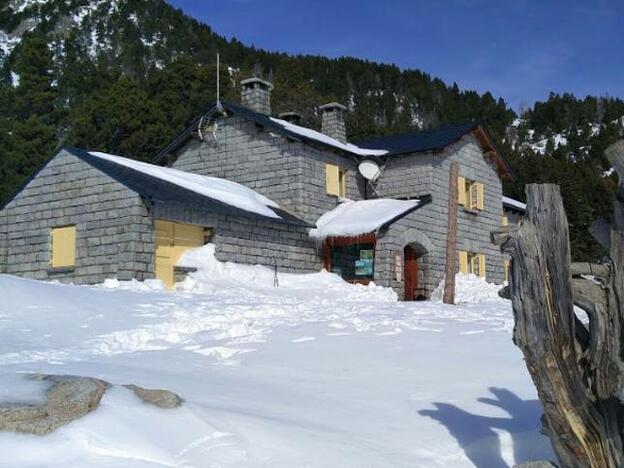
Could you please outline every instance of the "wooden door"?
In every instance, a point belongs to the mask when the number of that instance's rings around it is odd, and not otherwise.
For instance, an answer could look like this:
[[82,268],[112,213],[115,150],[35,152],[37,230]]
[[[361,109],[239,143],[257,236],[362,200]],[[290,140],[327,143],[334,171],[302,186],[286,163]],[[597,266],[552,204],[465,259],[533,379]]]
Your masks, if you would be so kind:
[[186,250],[204,245],[204,228],[200,226],[172,222],[161,220],[155,220],[155,237],[156,241],[155,264],[155,274],[156,278],[162,280],[167,288],[173,287],[175,280],[174,268],[181,257]]
[[413,248],[406,246],[404,250],[404,301],[412,301],[416,299],[418,286],[418,265],[416,253]]

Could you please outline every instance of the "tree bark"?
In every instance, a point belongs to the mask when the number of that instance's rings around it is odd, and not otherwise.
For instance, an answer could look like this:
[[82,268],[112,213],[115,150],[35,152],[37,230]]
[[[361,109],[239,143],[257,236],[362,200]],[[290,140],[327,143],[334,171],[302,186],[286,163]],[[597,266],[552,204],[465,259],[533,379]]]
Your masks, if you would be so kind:
[[454,304],[455,294],[455,282],[457,251],[456,252],[457,236],[457,222],[458,186],[459,166],[457,162],[452,162],[450,167],[449,178],[448,224],[446,248],[446,257],[445,280],[443,296],[443,302],[447,304]]
[[[618,468],[624,466],[624,362],[624,307],[624,211],[622,182],[624,178],[624,141],[609,148],[606,154],[620,176],[620,192],[614,203],[615,222],[610,233],[610,263],[606,265],[584,264],[571,264],[568,226],[558,185],[527,185],[527,217],[517,229],[492,233],[492,241],[501,245],[501,250],[511,255],[510,292],[515,319],[514,342],[521,349],[544,408],[544,431],[550,438],[559,461],[565,467],[591,467]],[[583,324],[575,314],[574,305],[584,310],[589,318],[589,325]],[[595,278],[588,279],[581,275],[590,275]]]

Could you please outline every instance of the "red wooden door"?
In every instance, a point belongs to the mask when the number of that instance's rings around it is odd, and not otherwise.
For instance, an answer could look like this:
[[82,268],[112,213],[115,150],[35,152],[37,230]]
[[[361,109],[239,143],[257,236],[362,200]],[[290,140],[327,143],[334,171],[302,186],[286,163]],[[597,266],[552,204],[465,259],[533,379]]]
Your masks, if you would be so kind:
[[415,300],[417,296],[418,282],[418,266],[416,253],[411,247],[407,246],[404,249],[404,300],[409,301]]

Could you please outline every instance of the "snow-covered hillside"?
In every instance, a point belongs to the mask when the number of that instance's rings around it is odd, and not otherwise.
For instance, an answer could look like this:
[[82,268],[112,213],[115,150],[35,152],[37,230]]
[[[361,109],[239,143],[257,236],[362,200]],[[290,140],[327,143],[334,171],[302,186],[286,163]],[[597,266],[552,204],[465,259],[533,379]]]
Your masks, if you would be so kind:
[[163,411],[140,402],[130,391],[118,386],[108,391],[97,411],[45,437],[0,432],[0,466],[129,467],[191,466],[196,467],[433,467],[505,467],[515,462],[552,457],[547,440],[538,433],[540,408],[520,354],[511,341],[512,318],[509,303],[494,295],[496,288],[475,278],[460,278],[460,296],[471,301],[454,307],[437,303],[398,303],[393,292],[379,287],[351,286],[332,274],[280,275],[278,288],[269,269],[219,263],[204,253],[203,269],[171,293],[161,290],[158,283],[120,283],[112,280],[99,287],[79,287],[0,276],[0,400],[37,399],[41,391],[15,373],[34,372],[87,375],[119,384],[130,383],[176,391],[186,400],[181,408]]
[[[48,0],[10,0],[7,5],[13,15],[21,15],[21,20],[18,26],[11,31],[0,31],[0,50],[2,50],[7,56],[19,42],[24,33],[32,31],[44,20],[49,21],[54,16],[61,16],[63,20],[58,20],[58,27],[65,31],[56,31],[60,41],[50,46],[55,47],[61,46],[60,39],[70,29],[83,29],[89,39],[88,49],[93,53],[102,45],[97,36],[97,24],[96,15],[106,18],[117,11],[119,0],[96,0],[86,3],[73,0],[66,0],[62,2],[56,2],[56,8],[49,7],[55,3]],[[70,10],[70,14],[65,12]]]
[[[624,131],[624,116],[610,122],[597,123],[593,122],[579,128],[570,128],[557,132],[540,133],[529,127],[527,120],[523,118],[516,118],[508,128],[506,138],[514,149],[522,151],[529,150],[538,154],[545,155],[562,147],[568,146],[573,136],[582,137],[587,141],[597,136],[610,125],[618,127],[620,131]],[[589,148],[585,146],[577,149],[579,149],[581,153],[586,154]]]
[[[65,41],[72,33],[74,38],[71,47],[84,50],[92,59],[104,52],[113,58],[123,53],[120,36],[132,37],[134,47],[143,48],[148,61],[158,67],[162,68],[167,51],[163,50],[167,39],[164,32],[155,30],[152,24],[144,27],[143,23],[152,21],[148,16],[139,14],[140,8],[145,8],[146,4],[124,0],[10,0],[5,8],[0,7],[0,13],[14,18],[7,24],[11,26],[4,31],[0,25],[0,65],[3,57],[7,57],[20,42],[25,33],[38,29],[44,30],[49,42],[49,47],[60,61],[65,54]],[[168,55],[171,59],[178,54],[168,51]]]

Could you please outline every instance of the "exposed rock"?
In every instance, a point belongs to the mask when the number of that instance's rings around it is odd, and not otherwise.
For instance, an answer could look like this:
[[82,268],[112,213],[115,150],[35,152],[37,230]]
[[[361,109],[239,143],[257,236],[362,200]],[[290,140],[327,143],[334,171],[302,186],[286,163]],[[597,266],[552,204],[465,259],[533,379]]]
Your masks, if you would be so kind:
[[[65,375],[53,375],[31,374],[25,378],[46,382],[50,385],[46,392],[44,404],[0,403],[0,431],[11,431],[29,433],[39,435],[46,435],[58,428],[84,416],[97,408],[105,392],[111,385],[104,381],[95,378]],[[160,408],[174,408],[180,406],[183,402],[182,398],[176,394],[167,390],[153,389],[146,389],[133,385],[124,385],[144,401]]]
[[504,299],[511,299],[510,294],[510,290],[509,286],[505,286],[499,290],[498,293],[499,297],[503,298]]
[[86,377],[46,375],[33,374],[27,378],[49,382],[51,386],[46,393],[46,402],[40,405],[0,404],[0,430],[8,430],[43,435],[47,434],[60,427],[82,417],[97,408],[108,384],[100,380]]
[[167,390],[157,389],[147,389],[131,384],[129,385],[125,385],[125,387],[131,390],[141,399],[147,403],[149,403],[161,408],[169,409],[178,407],[182,404],[183,400],[180,396],[173,392]]

